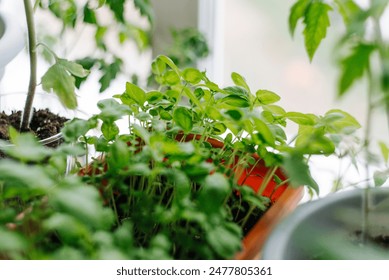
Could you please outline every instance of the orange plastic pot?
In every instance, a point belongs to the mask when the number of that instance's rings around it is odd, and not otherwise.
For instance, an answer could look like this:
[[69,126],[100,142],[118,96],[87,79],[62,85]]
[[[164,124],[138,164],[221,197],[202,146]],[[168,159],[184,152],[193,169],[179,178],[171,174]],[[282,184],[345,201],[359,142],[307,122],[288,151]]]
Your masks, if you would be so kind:
[[[235,255],[234,259],[240,260],[255,259],[260,258],[263,245],[271,232],[282,219],[296,208],[303,195],[303,187],[293,188],[286,183],[280,186],[275,181],[270,180],[266,186],[262,191],[262,195],[270,198],[272,203],[270,207],[251,229],[243,239],[242,250]],[[246,185],[250,187],[255,191],[258,192],[269,169],[264,165],[263,161],[260,161],[258,155],[254,154],[252,156],[259,162],[254,166],[243,168],[236,166],[238,162],[238,157],[235,162],[235,173],[239,174],[238,185]],[[188,134],[190,135],[178,134],[175,140],[187,142],[201,139],[201,135]],[[225,144],[215,139],[209,138],[205,140],[215,148],[223,148]],[[90,166],[80,172],[79,175],[92,174],[96,174],[96,170],[90,167]],[[275,173],[283,182],[288,177],[279,169]],[[103,167],[106,171],[107,166]]]
[[[271,206],[258,221],[243,239],[243,250],[235,255],[235,259],[245,260],[250,259],[259,259],[264,244],[270,233],[282,219],[296,208],[303,195],[304,190],[303,187],[294,188],[285,183],[279,187],[275,181],[271,180],[263,190],[262,195],[270,198],[272,202]],[[262,184],[264,178],[268,171],[268,169],[261,160],[257,165],[242,169],[237,170],[239,174],[238,184],[244,184],[250,187],[257,192]],[[202,135],[193,135],[191,134],[186,136],[182,135],[178,135],[176,139],[179,141],[192,141],[193,139],[200,140]],[[215,148],[223,148],[225,144],[215,139],[209,138],[205,140]],[[283,181],[287,178],[286,177],[282,170],[277,170],[275,174]],[[257,160],[259,159],[258,155],[254,154],[252,156]]]

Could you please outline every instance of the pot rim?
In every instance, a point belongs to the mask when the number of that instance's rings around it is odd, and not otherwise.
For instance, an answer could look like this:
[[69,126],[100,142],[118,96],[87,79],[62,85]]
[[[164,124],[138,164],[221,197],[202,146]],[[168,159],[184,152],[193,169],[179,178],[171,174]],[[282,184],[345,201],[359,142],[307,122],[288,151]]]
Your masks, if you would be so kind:
[[[270,260],[278,260],[285,259],[285,253],[289,243],[293,242],[292,237],[293,234],[301,224],[305,220],[309,217],[327,209],[332,205],[342,204],[342,202],[351,198],[359,196],[361,197],[365,188],[357,188],[350,190],[346,190],[330,194],[323,198],[301,204],[294,212],[289,215],[279,224],[275,228],[271,233],[268,239],[266,240],[263,251],[263,258]],[[389,195],[389,187],[381,187],[377,188],[370,189],[375,192]]]

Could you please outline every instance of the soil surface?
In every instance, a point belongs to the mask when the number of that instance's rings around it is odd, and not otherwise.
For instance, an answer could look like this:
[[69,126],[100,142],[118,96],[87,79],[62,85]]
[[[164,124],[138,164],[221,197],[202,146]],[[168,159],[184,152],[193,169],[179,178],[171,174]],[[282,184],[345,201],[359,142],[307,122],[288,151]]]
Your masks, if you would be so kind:
[[[30,131],[35,134],[37,138],[41,140],[49,137],[59,133],[64,124],[68,119],[57,115],[49,111],[49,109],[42,109],[36,110],[34,109],[32,118],[30,124]],[[14,128],[18,129],[20,125],[22,111],[15,111],[8,115],[3,112],[0,113],[0,139],[7,140],[9,139],[8,130],[9,125],[13,126]]]

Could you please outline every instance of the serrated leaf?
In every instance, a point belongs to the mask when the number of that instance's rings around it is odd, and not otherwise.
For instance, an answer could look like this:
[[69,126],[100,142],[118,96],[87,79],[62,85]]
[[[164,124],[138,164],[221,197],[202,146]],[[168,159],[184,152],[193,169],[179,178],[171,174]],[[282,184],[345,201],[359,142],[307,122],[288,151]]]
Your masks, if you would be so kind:
[[372,45],[363,44],[359,44],[353,48],[352,52],[349,56],[344,58],[341,62],[342,71],[338,85],[338,93],[340,97],[351,87],[354,82],[362,77],[365,71],[369,68],[370,62],[370,56],[376,47]]
[[350,23],[352,18],[357,14],[361,12],[361,8],[352,0],[335,0],[336,5],[337,4],[339,12],[343,18],[343,21],[347,24],[349,24]]
[[84,7],[83,12],[83,20],[85,23],[96,24],[97,24],[97,19],[95,13],[95,11],[89,8],[88,4],[87,3]]
[[84,69],[82,65],[75,62],[69,61],[65,59],[58,58],[57,61],[57,63],[61,65],[69,72],[73,75],[78,77],[82,78],[86,77],[89,73],[89,70],[85,69]]
[[235,85],[242,87],[248,91],[246,92],[250,92],[250,89],[245,80],[244,77],[243,77],[239,74],[235,72],[234,71],[231,75],[231,77]]
[[124,8],[125,0],[106,0],[106,2],[111,10],[114,14],[115,18],[120,22],[124,23],[125,22],[124,15]]
[[305,42],[305,46],[310,60],[312,60],[315,53],[322,40],[326,37],[327,28],[330,26],[330,22],[328,12],[333,9],[327,4],[321,2],[315,1],[310,4],[307,9],[305,13],[304,21],[305,27],[304,32]]
[[289,18],[289,29],[292,36],[293,36],[299,19],[304,18],[306,11],[308,7],[311,2],[311,0],[298,0],[291,8]]
[[41,81],[43,90],[50,92],[54,92],[59,98],[62,104],[66,107],[70,109],[75,109],[77,106],[77,99],[75,93],[75,78],[68,72],[66,67],[59,63],[55,63],[55,64],[51,66],[43,76]]
[[104,63],[100,66],[99,70],[103,73],[99,80],[99,82],[101,86],[99,90],[100,93],[104,91],[109,87],[111,83],[116,77],[120,72],[123,64],[122,60],[118,58],[115,58],[114,62],[108,65]]

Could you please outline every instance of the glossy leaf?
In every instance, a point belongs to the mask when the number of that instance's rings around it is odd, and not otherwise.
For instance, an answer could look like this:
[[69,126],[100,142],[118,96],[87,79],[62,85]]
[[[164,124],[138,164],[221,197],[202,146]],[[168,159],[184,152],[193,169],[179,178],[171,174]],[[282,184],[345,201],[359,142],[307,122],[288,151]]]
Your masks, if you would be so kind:
[[249,92],[250,92],[250,89],[245,80],[241,75],[235,72],[234,71],[231,75],[231,77],[235,85],[239,86],[243,88]]
[[202,73],[198,70],[193,68],[188,68],[183,71],[182,75],[184,79],[185,80],[190,83],[193,84],[197,84],[201,81],[203,77]]
[[256,96],[259,102],[264,105],[269,105],[277,102],[281,99],[280,96],[275,93],[271,91],[265,90],[259,90],[256,92]]

